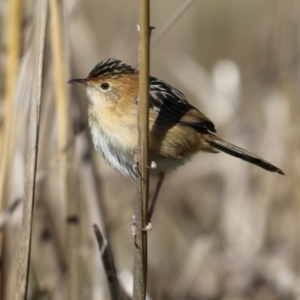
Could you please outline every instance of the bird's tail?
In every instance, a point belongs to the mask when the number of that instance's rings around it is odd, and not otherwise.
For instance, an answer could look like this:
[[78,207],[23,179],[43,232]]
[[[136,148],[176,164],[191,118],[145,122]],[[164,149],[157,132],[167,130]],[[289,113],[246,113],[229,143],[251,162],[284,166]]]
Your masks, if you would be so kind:
[[283,171],[265,160],[239,147],[225,141],[215,136],[204,136],[205,140],[214,148],[233,156],[237,157],[248,162],[258,166],[262,168],[271,172],[276,172],[280,174],[284,175]]

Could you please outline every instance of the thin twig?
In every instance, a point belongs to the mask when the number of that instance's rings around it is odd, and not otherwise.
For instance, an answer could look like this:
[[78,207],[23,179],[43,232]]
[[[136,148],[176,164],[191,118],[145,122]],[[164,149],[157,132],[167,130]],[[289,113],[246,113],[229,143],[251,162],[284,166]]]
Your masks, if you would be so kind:
[[107,240],[104,239],[97,225],[93,226],[99,248],[105,271],[108,280],[111,298],[113,300],[117,300],[121,299],[120,295],[120,291],[119,284],[116,274],[116,271],[113,259]]
[[42,86],[43,72],[44,52],[47,20],[48,2],[47,0],[41,0],[38,2],[37,17],[37,26],[38,38],[35,40],[37,49],[38,56],[35,63],[36,73],[36,79],[34,89],[34,100],[31,105],[30,113],[29,126],[27,149],[26,166],[25,189],[25,193],[23,209],[22,227],[21,230],[18,254],[17,277],[15,300],[25,300],[27,293],[31,244],[32,224],[32,220],[34,204],[36,171],[38,146],[40,115],[41,98]]
[[134,272],[133,295],[133,299],[138,300],[145,299],[146,295],[147,277],[147,232],[142,230],[147,224],[149,184],[149,171],[147,167],[149,163],[148,155],[149,141],[149,107],[148,103],[149,93],[149,41],[150,37],[149,33],[150,29],[150,4],[149,0],[140,0],[140,52],[139,57],[140,61],[139,66],[140,73],[139,84],[139,102],[137,114],[138,116],[138,132],[139,138],[138,145],[138,150],[140,166],[140,175],[137,181],[137,192],[135,204],[136,238],[136,245],[134,253]]
[[180,7],[176,12],[165,24],[158,32],[153,38],[151,42],[151,46],[155,46],[163,37],[175,24],[181,17],[186,11],[195,1],[196,0],[186,0]]

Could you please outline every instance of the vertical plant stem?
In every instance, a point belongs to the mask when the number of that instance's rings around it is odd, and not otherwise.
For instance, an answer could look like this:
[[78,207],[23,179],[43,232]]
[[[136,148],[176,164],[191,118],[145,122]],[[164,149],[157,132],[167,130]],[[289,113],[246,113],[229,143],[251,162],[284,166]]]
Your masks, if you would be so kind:
[[[13,153],[12,149],[14,142],[14,138],[13,130],[14,126],[13,109],[14,89],[17,79],[17,74],[19,65],[20,47],[21,25],[21,21],[22,17],[21,12],[22,1],[18,0],[11,0],[6,3],[8,12],[6,28],[7,32],[6,55],[5,60],[6,62],[5,75],[2,80],[4,80],[4,86],[5,92],[4,97],[3,126],[1,126],[0,139],[1,140],[0,145],[0,213],[6,205],[5,196],[5,188],[7,180],[8,171],[11,164],[12,154]],[[4,285],[3,268],[0,269],[0,299],[4,293]],[[3,260],[3,236],[2,234],[0,237],[0,255]],[[2,34],[4,33],[3,26],[2,27]],[[0,25],[4,25],[2,21]]]
[[[66,86],[65,79],[66,81],[65,70],[64,55],[62,35],[64,28],[61,24],[61,18],[59,10],[58,0],[50,0],[51,32],[51,36],[52,54],[54,70],[54,79],[56,107],[57,116],[58,124],[58,149],[63,149],[67,145],[68,137],[68,112],[67,105]],[[63,199],[66,200],[67,183],[66,174],[67,167],[66,166],[66,154],[64,154],[60,161],[61,167],[61,174],[63,185]]]
[[134,274],[133,299],[138,300],[145,299],[147,283],[147,232],[142,230],[147,224],[148,220],[147,216],[148,208],[149,180],[149,171],[147,166],[149,165],[148,153],[149,143],[149,109],[148,105],[149,91],[149,52],[150,8],[150,4],[149,0],[140,0],[140,51],[139,55],[140,63],[139,68],[140,72],[139,85],[139,102],[137,114],[138,114],[138,133],[139,137],[138,146],[138,150],[140,166],[140,175],[137,181],[137,193],[135,206],[136,220],[136,245],[134,253]]
[[[62,201],[66,204],[67,210],[67,234],[66,241],[67,245],[68,271],[68,299],[76,300],[80,298],[79,257],[79,238],[80,232],[79,228],[78,195],[75,190],[76,185],[76,176],[73,172],[69,172],[67,165],[68,161],[73,154],[73,151],[66,151],[61,158],[60,163],[60,177]],[[54,64],[54,79],[55,93],[58,136],[58,149],[64,149],[68,143],[68,122],[69,118],[67,101],[66,68],[66,53],[63,40],[64,28],[58,0],[50,0],[51,24],[52,55]]]
[[7,28],[8,32],[7,35],[8,39],[6,47],[6,63],[5,86],[4,109],[3,117],[4,116],[3,126],[1,132],[1,144],[0,153],[1,157],[0,172],[0,211],[3,206],[4,191],[8,166],[10,165],[10,154],[11,149],[9,149],[11,144],[10,142],[11,138],[12,116],[14,88],[16,83],[19,63],[20,48],[21,14],[21,0],[10,0],[8,6],[9,15],[8,17]]
[[31,245],[32,223],[33,210],[34,206],[35,186],[38,145],[40,117],[41,96],[42,88],[44,52],[48,5],[48,0],[38,0],[37,19],[37,35],[36,44],[38,56],[35,63],[36,77],[34,88],[34,98],[31,105],[27,149],[26,166],[25,189],[22,224],[18,253],[17,278],[15,300],[25,300],[27,295],[30,255]]

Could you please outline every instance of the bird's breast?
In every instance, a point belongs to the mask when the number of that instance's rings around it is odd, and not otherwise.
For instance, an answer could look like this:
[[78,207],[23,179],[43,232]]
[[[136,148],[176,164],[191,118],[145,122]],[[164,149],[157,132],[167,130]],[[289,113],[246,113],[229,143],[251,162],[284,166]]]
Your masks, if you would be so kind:
[[102,154],[103,157],[111,167],[120,172],[123,176],[128,177],[135,178],[135,176],[132,165],[133,165],[134,147],[136,146],[137,136],[134,129],[127,125],[125,120],[118,113],[117,115],[113,106],[95,105],[90,105],[89,110],[89,124],[95,149]]
[[91,132],[94,145],[96,150],[101,153],[103,157],[107,162],[110,166],[119,172],[126,177],[135,178],[135,174],[133,170],[134,145],[132,148],[125,145],[121,132],[117,133],[112,133],[108,134],[104,131],[99,128],[95,127],[91,127]]

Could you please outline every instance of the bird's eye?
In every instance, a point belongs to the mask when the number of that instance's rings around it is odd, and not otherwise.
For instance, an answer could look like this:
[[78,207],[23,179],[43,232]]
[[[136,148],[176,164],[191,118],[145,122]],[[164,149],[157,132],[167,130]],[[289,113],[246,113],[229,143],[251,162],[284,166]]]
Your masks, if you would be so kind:
[[109,89],[110,86],[109,83],[105,82],[101,84],[101,89],[105,90]]

